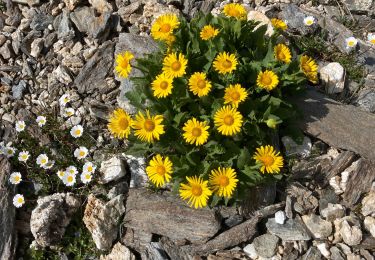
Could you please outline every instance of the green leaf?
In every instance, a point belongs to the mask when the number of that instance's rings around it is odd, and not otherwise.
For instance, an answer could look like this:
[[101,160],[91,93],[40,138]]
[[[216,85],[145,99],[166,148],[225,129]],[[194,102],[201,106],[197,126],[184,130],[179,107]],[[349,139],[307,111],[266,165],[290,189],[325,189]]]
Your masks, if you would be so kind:
[[241,150],[240,154],[237,160],[237,166],[239,169],[243,169],[245,166],[251,162],[251,156],[247,148],[246,147],[242,149]]

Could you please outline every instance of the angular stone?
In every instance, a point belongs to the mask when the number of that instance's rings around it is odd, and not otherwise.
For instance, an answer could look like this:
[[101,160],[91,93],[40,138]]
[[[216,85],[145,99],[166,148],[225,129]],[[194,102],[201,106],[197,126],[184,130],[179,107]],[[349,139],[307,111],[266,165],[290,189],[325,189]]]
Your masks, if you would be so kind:
[[373,113],[375,112],[375,90],[371,89],[363,91],[360,91],[359,96],[356,102],[356,103],[359,107],[365,111]]
[[310,156],[311,152],[312,144],[310,138],[305,136],[303,140],[302,144],[297,144],[292,138],[288,136],[284,136],[281,140],[286,150],[286,155],[289,156],[297,156],[306,157]]
[[322,259],[322,255],[318,248],[316,247],[312,247],[302,256],[302,260],[318,260]]
[[17,85],[13,85],[12,88],[12,96],[13,98],[18,100],[22,99],[24,90],[27,88],[27,84],[25,80],[20,80],[20,81]]
[[298,32],[302,35],[306,35],[310,33],[312,33],[317,29],[317,25],[315,24],[311,26],[305,26],[304,23],[304,18],[309,15],[309,14],[294,4],[287,4],[282,7],[280,14],[280,18],[283,20],[288,21],[288,28]]
[[141,7],[141,3],[140,1],[136,1],[126,6],[122,7],[119,8],[118,13],[121,18],[125,21],[128,21],[130,16],[131,15],[137,11]]
[[340,233],[345,243],[350,246],[354,246],[360,244],[362,239],[362,232],[360,228],[360,227],[355,226],[351,226],[348,222],[349,221],[344,220],[341,224],[341,226]]
[[100,256],[100,260],[136,260],[136,258],[132,252],[125,246],[124,246],[120,242],[116,243],[109,254],[104,256]]
[[115,156],[107,160],[102,162],[100,168],[100,172],[99,183],[104,184],[121,179],[126,173],[125,161],[121,158],[119,156]]
[[39,198],[37,202],[37,207],[32,212],[30,221],[31,231],[38,245],[42,247],[45,247],[58,244],[64,235],[66,227],[69,225],[71,218],[81,205],[80,201],[73,193],[57,193],[52,195]]
[[321,239],[326,238],[331,235],[332,231],[332,223],[328,221],[323,220],[320,216],[313,214],[309,214],[311,215],[306,215],[302,216],[302,219],[306,226],[312,234],[315,239]]
[[41,31],[42,31],[48,28],[49,25],[53,23],[53,19],[54,20],[52,16],[42,12],[35,12],[35,13],[32,18],[32,20],[30,24],[30,28],[34,30]]
[[303,223],[300,220],[296,219],[289,219],[282,225],[276,223],[274,218],[272,218],[267,221],[266,225],[269,232],[279,237],[283,240],[289,241],[306,240],[310,240],[311,238]]
[[343,67],[338,63],[336,62],[332,62],[321,68],[320,69],[320,75],[321,81],[326,90],[327,94],[333,94],[340,93],[344,90],[345,82],[345,71]]
[[113,10],[112,5],[108,2],[105,0],[89,0],[89,2],[94,9],[99,13],[101,14],[114,11]]
[[86,226],[92,235],[92,237],[98,249],[103,250],[109,250],[117,236],[117,228],[120,218],[125,212],[124,201],[124,195],[120,195],[106,203],[101,200],[90,194],[88,200],[85,210],[83,220]]
[[206,241],[217,233],[221,226],[218,214],[213,210],[206,208],[198,210],[192,209],[183,201],[176,196],[165,193],[162,195],[142,189],[130,189],[126,205],[127,208],[124,220],[124,225],[132,229],[141,230],[179,240],[185,239],[194,243],[200,243]]
[[331,247],[330,250],[331,255],[331,259],[336,260],[345,260],[345,256],[341,250],[335,246],[333,247]]
[[367,12],[370,10],[373,3],[373,0],[343,0],[343,2],[347,8],[351,11],[358,12]]
[[276,252],[278,244],[280,239],[278,237],[271,234],[265,234],[258,237],[257,237],[253,240],[253,244],[256,251],[259,256],[267,258],[274,256]]
[[44,47],[44,39],[42,38],[36,38],[31,44],[31,48],[30,55],[36,58],[39,57],[39,56],[42,51]]
[[82,0],[63,0],[65,4],[70,11],[74,10],[75,8]]
[[243,248],[243,250],[246,254],[247,255],[252,259],[256,259],[258,256],[257,250],[256,252],[253,242],[252,244],[249,244]]
[[375,218],[368,216],[367,216],[364,221],[364,225],[367,231],[368,230],[370,232],[373,237],[375,237]]
[[281,225],[285,223],[286,217],[286,215],[284,211],[279,211],[275,213],[275,220],[277,224],[281,224]]
[[344,217],[345,215],[345,208],[340,204],[334,204],[328,203],[328,206],[322,210],[321,211],[321,216],[325,218],[326,220],[331,221],[335,220],[335,219]]
[[69,13],[67,10],[63,9],[63,12],[58,16],[56,18],[54,22],[54,27],[57,31],[57,38],[60,40],[67,41],[73,39],[75,36],[75,32],[72,26],[72,24],[70,20]]
[[266,34],[267,36],[271,36],[274,32],[274,30],[270,19],[264,14],[258,11],[249,11],[247,17],[247,21],[251,20],[259,22],[259,26],[258,24],[254,29],[255,30],[259,28],[260,26],[267,25],[267,29]]
[[318,250],[320,251],[323,256],[329,259],[331,254],[328,247],[327,243],[321,243],[317,245]]
[[362,202],[362,206],[361,209],[362,215],[367,216],[372,214],[375,213],[375,191],[371,191],[367,196],[363,198]]
[[79,93],[84,93],[88,94],[101,89],[106,89],[107,84],[106,79],[107,75],[111,73],[113,65],[113,58],[114,44],[111,42],[106,42],[99,48],[93,56],[89,59],[75,79],[74,84],[77,88]]
[[148,181],[148,177],[145,170],[146,166],[145,158],[143,157],[137,157],[129,155],[125,155],[125,157],[127,164],[128,164],[131,176],[130,181],[130,188],[138,188],[145,187]]

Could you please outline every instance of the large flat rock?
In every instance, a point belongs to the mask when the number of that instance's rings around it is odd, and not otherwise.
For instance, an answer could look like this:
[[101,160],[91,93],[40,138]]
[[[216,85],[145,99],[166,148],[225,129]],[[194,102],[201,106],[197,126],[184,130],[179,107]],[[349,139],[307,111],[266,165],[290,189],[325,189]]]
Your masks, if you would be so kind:
[[342,104],[337,102],[314,90],[308,89],[302,98],[298,98],[297,104],[304,116],[301,125],[302,129],[309,134],[314,136],[319,139],[334,147],[355,152],[367,159],[375,161],[375,114],[363,111],[355,106]]

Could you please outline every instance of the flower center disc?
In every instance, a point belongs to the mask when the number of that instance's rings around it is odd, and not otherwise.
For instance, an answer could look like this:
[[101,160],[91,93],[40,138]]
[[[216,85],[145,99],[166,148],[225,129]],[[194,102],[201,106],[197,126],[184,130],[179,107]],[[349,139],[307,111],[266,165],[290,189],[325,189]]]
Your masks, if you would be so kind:
[[156,171],[158,175],[163,176],[164,176],[164,175],[166,171],[165,172],[165,167],[163,166],[157,166]]
[[81,150],[79,154],[81,157],[85,155],[86,154],[82,151]]
[[228,115],[224,117],[224,123],[229,126],[233,124],[234,123],[234,119],[232,115]]
[[374,44],[375,44],[375,39],[370,40],[371,43]]
[[72,176],[68,176],[67,180],[68,182],[72,182],[73,181],[73,177]]
[[219,181],[218,181],[220,185],[220,186],[224,187],[228,185],[229,183],[229,178],[226,176],[220,176],[219,179]]
[[194,129],[193,127],[192,134],[194,137],[199,137],[200,136],[202,132],[200,128],[195,127]]
[[76,135],[80,135],[81,133],[81,131],[80,130],[76,130],[75,133]]
[[46,162],[46,159],[42,159],[41,162],[43,164],[47,163]]
[[93,170],[92,166],[89,166],[87,169],[87,171],[91,172]]
[[169,24],[164,24],[160,27],[160,31],[162,31],[164,33],[168,33],[170,31],[171,27]]
[[20,179],[20,177],[18,176],[17,177],[16,175],[15,180],[17,183]]
[[268,155],[266,155],[262,157],[261,160],[265,166],[271,166],[274,162],[274,158]]
[[174,61],[176,62],[173,62],[171,66],[174,71],[178,71],[181,67],[181,63],[178,61]]
[[231,68],[232,64],[232,62],[226,59],[223,63],[222,66],[227,69]]
[[309,65],[305,64],[304,66],[303,64],[303,70],[307,73],[311,72],[311,69]]
[[284,58],[285,60],[285,55],[281,50],[279,53],[279,59],[283,60]]
[[88,173],[85,177],[88,181],[91,177]]
[[168,85],[169,84],[165,81],[162,81],[160,84],[160,88],[164,90],[167,89]]
[[266,85],[270,85],[272,83],[272,79],[268,76],[264,76],[262,79],[263,84]]
[[120,67],[124,68],[128,67],[128,63],[129,64],[127,60],[125,59],[121,60],[121,62],[119,64]]
[[22,204],[20,203],[23,203],[23,199],[22,198],[18,198],[17,202],[18,200],[18,203]]
[[125,118],[121,118],[118,123],[120,129],[125,130],[128,128],[129,124],[128,120]]
[[202,188],[199,186],[193,186],[191,190],[192,194],[195,196],[200,196],[202,193]]
[[228,12],[230,16],[234,16],[235,17],[239,16],[239,11],[235,9],[230,9]]
[[155,124],[152,120],[148,119],[147,119],[144,124],[144,127],[146,131],[151,132],[155,129]]
[[200,80],[202,79],[198,80],[197,84],[198,88],[203,89],[206,87],[206,83],[205,80]]
[[235,101],[239,100],[240,96],[240,94],[236,91],[232,93],[231,96],[234,101]]

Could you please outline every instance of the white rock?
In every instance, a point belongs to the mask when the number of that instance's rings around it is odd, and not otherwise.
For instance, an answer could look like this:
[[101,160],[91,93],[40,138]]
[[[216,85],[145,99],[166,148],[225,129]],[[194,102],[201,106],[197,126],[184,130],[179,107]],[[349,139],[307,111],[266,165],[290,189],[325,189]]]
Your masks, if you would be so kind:
[[261,26],[266,25],[267,25],[267,28],[266,35],[269,36],[273,35],[274,31],[271,21],[266,15],[258,11],[249,11],[247,17],[247,21],[252,20],[260,22],[260,24],[255,27],[254,30],[255,30]]
[[44,39],[42,38],[36,38],[31,44],[31,48],[30,55],[36,58],[39,56],[44,46]]
[[354,246],[360,244],[360,243],[362,239],[362,232],[360,228],[356,226],[349,226],[351,225],[347,222],[349,221],[344,220],[341,225],[340,233],[345,243],[350,246]]
[[373,237],[375,237],[375,218],[368,216],[367,216],[364,221],[364,225],[367,231],[368,230],[370,232]]
[[328,245],[325,243],[321,243],[316,246],[323,256],[324,256],[329,259],[329,258],[331,254],[328,248]]
[[340,204],[336,204],[328,203],[328,206],[325,208],[321,210],[321,216],[327,219],[327,220],[332,221],[338,218],[340,218],[344,217],[345,213],[345,208]]
[[286,220],[286,216],[284,211],[279,211],[275,213],[275,222],[279,224],[284,224],[285,220]]
[[343,67],[338,63],[337,62],[333,62],[328,64],[320,69],[320,75],[322,83],[325,87],[326,88],[326,92],[329,94],[341,93],[344,89],[345,81],[345,71]]
[[100,256],[100,260],[136,260],[136,259],[133,253],[125,246],[119,242],[115,244],[115,245],[112,249],[112,250],[109,255],[104,256]]
[[289,136],[286,136],[282,137],[282,142],[286,150],[286,155],[288,156],[295,155],[303,157],[308,157],[311,153],[312,144],[310,138],[305,136],[303,140],[303,143],[299,145],[290,137]]
[[348,168],[344,170],[341,174],[340,188],[345,192],[347,183],[349,177],[353,172],[357,171],[358,165],[359,167],[359,161],[361,160],[356,160],[358,161],[353,162]]
[[375,193],[374,191],[370,191],[370,192],[367,196],[363,198],[362,202],[362,206],[361,210],[363,215],[366,216],[373,214],[375,211]]
[[99,183],[104,184],[105,184],[111,181],[117,180],[123,177],[126,173],[126,169],[124,161],[118,156],[115,156],[110,159],[101,163],[100,170],[101,175],[99,179]]
[[60,82],[66,85],[70,84],[72,81],[72,79],[68,71],[64,67],[60,66],[58,66],[52,73],[53,76]]
[[147,175],[145,171],[146,164],[145,159],[144,157],[136,157],[129,155],[124,155],[124,156],[129,167],[130,172],[131,176],[130,184],[130,188],[136,188],[145,187],[148,181],[148,179]]
[[341,187],[341,185],[340,187],[341,177],[339,176],[335,176],[333,177],[329,180],[330,187],[331,186],[333,188],[335,193],[338,194],[338,195],[343,193],[344,192]]
[[249,244],[243,248],[243,250],[245,253],[246,254],[252,259],[256,259],[258,257],[258,253],[257,253],[253,244]]

